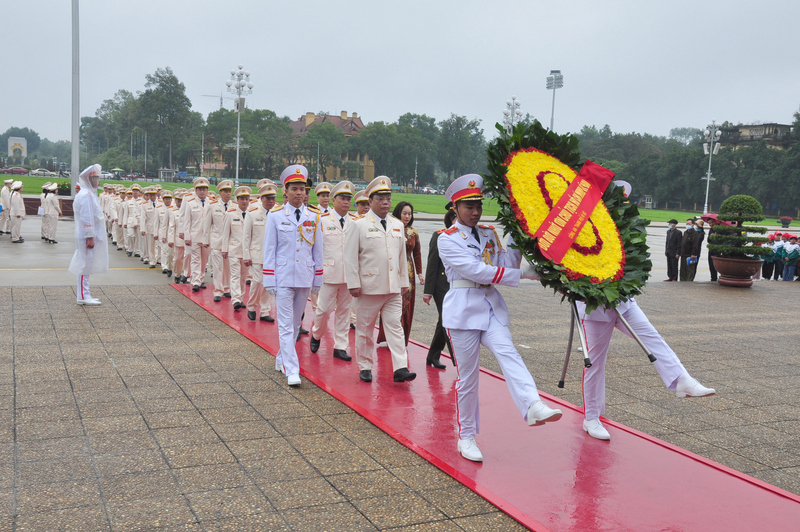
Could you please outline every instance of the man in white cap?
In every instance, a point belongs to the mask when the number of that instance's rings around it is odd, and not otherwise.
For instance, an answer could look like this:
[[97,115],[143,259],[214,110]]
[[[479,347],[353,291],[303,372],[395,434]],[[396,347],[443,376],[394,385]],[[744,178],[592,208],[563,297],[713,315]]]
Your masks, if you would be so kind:
[[409,288],[408,265],[405,244],[405,231],[403,223],[389,214],[391,207],[391,180],[385,176],[379,176],[368,185],[365,192],[370,201],[370,210],[364,217],[354,220],[347,228],[344,247],[346,281],[351,295],[356,298],[357,315],[355,353],[359,368],[359,378],[365,382],[372,382],[372,370],[375,351],[373,332],[377,318],[381,316],[387,343],[391,356],[395,382],[411,381],[416,378],[416,373],[408,371],[408,360],[401,320],[402,310],[402,298]]
[[13,179],[6,179],[0,191],[0,206],[2,206],[2,210],[0,210],[0,234],[10,234],[9,222],[10,218],[9,212],[10,208],[10,203],[11,187],[14,181]]
[[124,214],[124,225],[126,233],[125,241],[126,255],[140,257],[138,246],[139,213],[138,200],[138,192],[140,188],[138,184],[133,184],[130,189],[131,193],[127,195],[127,199],[125,203]]
[[354,191],[354,185],[349,181],[341,181],[332,189],[333,207],[328,213],[322,215],[320,219],[324,236],[323,283],[319,296],[310,338],[310,350],[315,353],[319,350],[321,337],[327,332],[329,318],[334,314],[334,337],[333,356],[345,361],[350,361],[351,357],[346,350],[349,345],[349,322],[352,297],[348,290],[345,272],[345,259],[344,248],[346,231],[353,217],[349,212],[350,204]]
[[184,189],[178,188],[173,192],[175,201],[174,210],[174,225],[169,229],[168,236],[168,244],[172,244],[174,249],[173,262],[173,267],[175,274],[175,283],[186,283],[191,274],[190,271],[190,257],[185,253],[186,249],[184,240],[180,233],[182,226],[182,222],[181,217],[183,213],[182,206],[186,192]]
[[43,200],[43,215],[42,224],[45,231],[45,241],[51,244],[55,244],[59,243],[55,239],[57,228],[58,217],[62,214],[57,194],[57,183],[52,183],[46,190],[47,193]]
[[483,461],[483,456],[474,438],[479,432],[479,357],[481,344],[488,348],[498,360],[513,400],[520,413],[530,426],[561,419],[562,411],[548,407],[541,399],[534,381],[513,343],[509,329],[510,318],[508,308],[495,285],[518,286],[521,278],[536,278],[532,265],[523,270],[519,269],[522,254],[516,249],[510,248],[514,241],[509,241],[509,249],[505,249],[493,227],[479,225],[482,209],[483,178],[476,174],[467,174],[453,181],[446,193],[456,214],[456,222],[438,237],[438,249],[451,288],[444,298],[441,324],[448,330],[460,377],[456,384],[459,439],[457,449],[464,458],[473,461]]
[[322,215],[331,211],[329,205],[331,197],[332,187],[330,183],[326,182],[320,182],[315,188],[315,194],[316,194],[318,203],[317,208]]
[[245,186],[239,186],[234,193],[235,203],[231,202],[223,222],[222,236],[221,240],[222,258],[228,261],[230,272],[230,287],[233,307],[236,312],[245,306],[243,301],[248,269],[244,265],[243,251],[244,231],[245,220],[250,203],[251,188]]
[[224,223],[228,210],[235,207],[231,200],[232,196],[233,180],[222,180],[217,186],[219,193],[219,199],[210,201],[205,213],[204,244],[210,247],[210,255],[209,260],[213,274],[214,285],[213,294],[215,302],[220,302],[222,297],[231,298],[231,276],[229,259],[224,258],[222,250],[222,234]]
[[50,242],[46,235],[46,228],[44,216],[44,206],[45,200],[49,192],[49,188],[52,183],[48,181],[42,185],[42,191],[39,198],[40,200],[40,205],[38,210],[38,214],[42,216],[41,223],[42,221],[41,230],[41,240],[45,240],[46,242]]
[[300,385],[299,362],[295,346],[309,292],[318,292],[322,282],[323,238],[318,214],[309,211],[303,203],[308,172],[303,165],[291,165],[282,172],[281,178],[284,188],[285,206],[273,208],[266,220],[263,267],[263,282],[266,289],[276,296],[277,319],[279,331],[280,350],[276,358],[276,369],[281,369],[287,376],[290,387]]
[[[275,206],[277,194],[277,186],[270,180],[263,183],[258,192],[259,203],[249,206],[245,220],[242,248],[243,252],[244,266],[250,268],[252,281],[246,306],[248,317],[251,321],[255,321],[258,315],[261,321],[274,322],[274,318],[270,315],[272,295],[266,293],[263,281],[263,262],[264,254],[263,247],[265,236],[266,221],[270,211]],[[255,310],[258,306],[258,314]]]
[[142,239],[143,249],[143,262],[152,268],[156,268],[156,247],[158,240],[158,225],[159,219],[156,201],[156,190],[152,187],[147,187],[144,192],[144,200],[140,205],[141,220],[140,221],[140,234]]
[[69,271],[78,276],[77,285],[77,304],[82,305],[99,305],[101,301],[92,297],[90,291],[89,276],[95,274],[106,273],[108,269],[108,247],[106,243],[105,219],[100,206],[96,191],[100,179],[101,167],[98,163],[84,170],[79,177],[81,188],[80,192],[76,195],[73,205],[75,224],[76,249],[69,267]]
[[[174,238],[175,210],[172,204],[173,196],[169,190],[163,190],[161,194],[162,201],[159,203],[157,208],[159,216],[158,229],[158,246],[160,249],[160,256],[162,268],[162,273],[166,274],[168,278],[172,276],[174,245]],[[173,231],[170,236],[170,229]]]
[[[356,211],[354,218],[357,218],[365,215],[370,210],[370,203],[369,199],[365,194],[365,190],[360,190],[353,196],[353,202],[355,203]],[[356,305],[351,303],[350,325],[350,329],[355,330],[356,318]]]
[[13,181],[11,188],[12,190],[9,203],[10,203],[9,216],[10,214],[10,225],[11,239],[12,243],[22,243],[25,241],[21,236],[21,225],[22,221],[26,216],[26,211],[23,198],[21,196],[23,185],[21,181]]
[[204,278],[209,255],[209,247],[204,242],[204,232],[206,207],[209,202],[207,199],[209,184],[207,179],[201,177],[194,181],[194,194],[189,197],[185,197],[182,203],[179,233],[179,237],[184,239],[187,254],[190,261],[192,290],[196,292],[205,287]]

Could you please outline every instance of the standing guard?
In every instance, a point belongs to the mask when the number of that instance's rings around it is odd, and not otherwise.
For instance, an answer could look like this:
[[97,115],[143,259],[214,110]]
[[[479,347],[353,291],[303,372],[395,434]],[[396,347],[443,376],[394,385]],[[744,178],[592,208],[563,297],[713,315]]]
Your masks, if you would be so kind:
[[344,264],[345,260],[344,248],[346,231],[354,216],[348,212],[354,189],[353,183],[346,181],[341,181],[332,189],[333,207],[329,212],[321,216],[322,231],[324,235],[323,284],[320,290],[310,340],[310,350],[316,354],[320,345],[320,339],[327,330],[330,316],[334,313],[334,341],[333,356],[345,361],[350,361],[351,357],[346,350],[349,344],[349,321],[352,298],[348,290]]
[[282,172],[281,177],[284,187],[285,206],[273,208],[268,217],[265,232],[263,268],[263,280],[265,288],[276,297],[280,347],[276,360],[276,369],[281,369],[287,376],[290,387],[300,385],[299,362],[295,346],[309,292],[318,292],[322,281],[323,238],[319,222],[319,215],[307,209],[303,203],[308,169],[301,165],[291,165]]
[[520,271],[521,253],[516,249],[504,250],[494,227],[478,225],[482,212],[482,200],[483,178],[476,174],[467,174],[453,181],[446,193],[456,214],[456,222],[438,237],[439,254],[445,266],[450,288],[443,301],[443,326],[447,329],[456,358],[459,376],[456,385],[459,439],[457,449],[465,459],[482,462],[483,458],[474,437],[479,433],[479,357],[481,344],[488,348],[498,360],[513,400],[528,425],[536,425],[561,419],[562,411],[551,408],[541,401],[536,385],[524,362],[514,346],[509,329],[510,318],[508,308],[495,285],[518,286],[521,278],[537,278],[532,265]]

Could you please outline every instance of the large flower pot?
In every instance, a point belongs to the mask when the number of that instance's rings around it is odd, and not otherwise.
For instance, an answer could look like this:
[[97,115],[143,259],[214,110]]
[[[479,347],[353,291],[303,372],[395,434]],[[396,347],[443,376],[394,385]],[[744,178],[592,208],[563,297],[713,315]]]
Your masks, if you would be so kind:
[[718,280],[719,284],[726,286],[741,287],[751,287],[753,283],[752,276],[761,269],[763,263],[762,259],[719,256],[713,256],[712,259],[719,274]]

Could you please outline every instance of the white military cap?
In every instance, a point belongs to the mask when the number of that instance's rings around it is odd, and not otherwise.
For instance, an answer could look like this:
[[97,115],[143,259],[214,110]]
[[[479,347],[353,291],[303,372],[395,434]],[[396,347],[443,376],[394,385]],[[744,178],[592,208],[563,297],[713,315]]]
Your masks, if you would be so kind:
[[320,182],[315,188],[315,194],[320,195],[318,194],[325,193],[331,193],[332,189],[330,183],[326,182]]
[[3,182],[6,184],[10,184],[14,182],[14,180],[12,179],[7,179]]
[[365,195],[365,190],[361,190],[356,193],[354,197],[354,203],[365,202],[369,202],[369,198]]
[[277,186],[272,182],[266,184],[259,188],[258,195],[261,196],[265,196],[273,195],[277,196]]
[[467,174],[458,178],[451,183],[446,192],[446,198],[454,203],[463,200],[482,200],[483,178],[477,174]]
[[281,174],[280,178],[284,187],[288,186],[289,183],[296,182],[300,182],[305,185],[308,175],[308,171],[304,165],[289,165]]
[[355,192],[355,188],[353,184],[349,181],[345,180],[340,182],[332,189],[331,196],[334,197],[338,195],[348,195],[352,196]]
[[225,189],[230,189],[232,190],[234,185],[233,181],[229,180],[222,180],[217,186],[217,190],[221,191]]
[[250,187],[246,186],[241,186],[236,189],[235,194],[236,197],[249,196],[253,193]]
[[204,177],[197,177],[193,182],[193,186],[194,188],[203,187],[209,187],[209,181]]
[[271,179],[265,178],[258,181],[256,186],[259,190],[264,186],[270,184],[276,184]]
[[365,195],[369,197],[376,193],[391,193],[391,180],[386,176],[378,176],[370,182],[365,191]]
[[11,186],[12,190],[15,190],[21,188],[23,186],[21,181],[14,181]]

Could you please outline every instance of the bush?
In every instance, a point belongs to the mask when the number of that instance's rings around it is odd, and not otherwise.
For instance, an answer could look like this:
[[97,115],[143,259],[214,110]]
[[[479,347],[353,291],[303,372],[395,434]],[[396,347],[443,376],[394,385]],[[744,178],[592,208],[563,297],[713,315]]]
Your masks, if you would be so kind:
[[728,198],[721,204],[717,218],[719,221],[733,222],[733,225],[718,224],[714,227],[717,234],[709,236],[708,251],[722,255],[743,258],[755,258],[759,256],[768,255],[773,251],[769,248],[758,245],[768,242],[765,237],[749,237],[746,233],[766,233],[767,229],[763,227],[751,226],[743,226],[744,221],[759,221],[764,219],[762,206],[755,198],[745,195],[736,195]]

